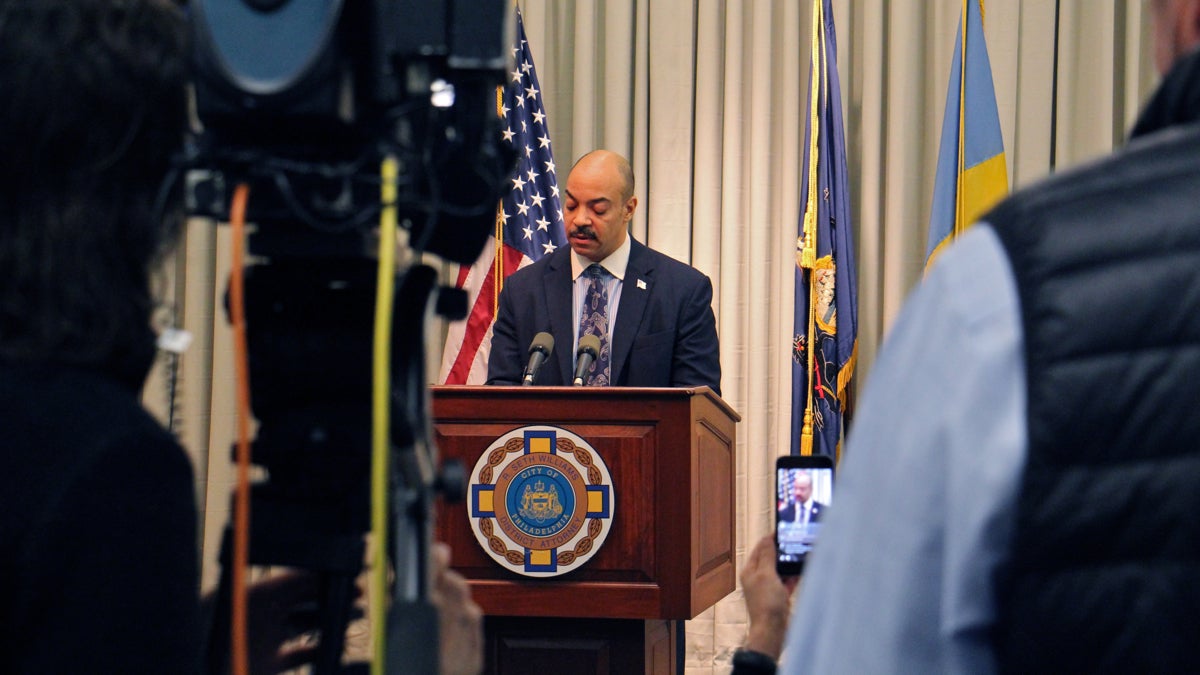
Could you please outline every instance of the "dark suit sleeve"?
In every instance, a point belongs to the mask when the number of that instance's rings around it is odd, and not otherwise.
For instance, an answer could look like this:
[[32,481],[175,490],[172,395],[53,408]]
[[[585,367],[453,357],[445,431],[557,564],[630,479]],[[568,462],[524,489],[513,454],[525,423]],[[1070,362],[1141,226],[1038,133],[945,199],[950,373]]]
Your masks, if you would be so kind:
[[790,501],[787,505],[777,511],[777,521],[782,522],[792,522],[795,518],[795,503]]
[[512,284],[508,284],[501,290],[497,315],[493,328],[492,340],[489,354],[487,384],[492,385],[519,385],[524,368],[524,350],[519,342],[516,314],[513,307],[514,295]]
[[708,386],[720,396],[721,369],[719,359],[719,345],[712,305],[713,294],[711,280],[701,274],[699,282],[691,285],[689,296],[681,299],[681,312],[679,320],[671,374],[671,386]]

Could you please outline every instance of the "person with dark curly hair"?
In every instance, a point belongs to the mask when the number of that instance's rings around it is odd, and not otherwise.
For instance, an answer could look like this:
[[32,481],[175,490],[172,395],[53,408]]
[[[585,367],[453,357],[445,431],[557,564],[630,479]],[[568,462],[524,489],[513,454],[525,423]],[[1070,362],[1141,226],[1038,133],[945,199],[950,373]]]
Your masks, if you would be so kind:
[[0,671],[18,673],[115,672],[194,672],[200,664],[196,514],[191,464],[176,440],[141,407],[138,394],[155,353],[150,269],[171,244],[184,219],[178,194],[163,194],[164,178],[187,133],[188,29],[179,9],[166,3],[147,0],[8,0],[0,7],[0,261],[0,542]]

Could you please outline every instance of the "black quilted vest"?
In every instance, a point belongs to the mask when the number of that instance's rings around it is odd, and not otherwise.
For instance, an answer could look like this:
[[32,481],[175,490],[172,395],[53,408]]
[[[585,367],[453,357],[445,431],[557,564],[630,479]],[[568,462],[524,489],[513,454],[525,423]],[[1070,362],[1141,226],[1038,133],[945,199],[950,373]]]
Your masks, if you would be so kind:
[[[1200,125],[1182,123],[1199,118],[1194,107],[1159,124],[1145,122],[1175,102],[1170,76],[1135,130],[1146,135],[1108,159],[1056,177],[1005,201],[984,219],[996,228],[1016,276],[1022,317],[1028,385],[1029,452],[1018,503],[1012,561],[998,585],[1001,616],[994,637],[1001,668],[1009,672],[1200,672]],[[1200,58],[1188,59],[1184,92],[1200,93]]]

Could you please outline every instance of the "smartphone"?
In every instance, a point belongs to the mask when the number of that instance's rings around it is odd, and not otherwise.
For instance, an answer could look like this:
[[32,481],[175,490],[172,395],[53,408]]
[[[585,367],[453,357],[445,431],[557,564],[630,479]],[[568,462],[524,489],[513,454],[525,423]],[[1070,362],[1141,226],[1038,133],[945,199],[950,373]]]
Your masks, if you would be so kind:
[[800,456],[789,455],[777,457],[775,473],[776,496],[775,521],[776,567],[780,576],[795,576],[801,573],[807,556],[818,538],[822,520],[833,501],[834,467],[832,458],[824,455]]

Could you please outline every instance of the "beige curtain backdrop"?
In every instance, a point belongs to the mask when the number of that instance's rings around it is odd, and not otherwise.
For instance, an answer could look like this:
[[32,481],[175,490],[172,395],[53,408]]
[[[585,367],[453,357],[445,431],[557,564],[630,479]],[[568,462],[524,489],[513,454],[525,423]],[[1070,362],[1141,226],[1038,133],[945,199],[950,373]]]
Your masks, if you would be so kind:
[[[738,432],[737,511],[739,564],[743,552],[770,529],[772,459],[789,449],[793,255],[796,234],[811,16],[810,0],[520,0],[525,26],[542,88],[561,183],[574,159],[592,148],[607,147],[631,157],[637,176],[640,205],[632,230],[638,239],[707,273],[714,281],[725,398],[744,417]],[[834,0],[857,250],[860,347],[856,386],[866,382],[880,344],[905,297],[921,277],[939,134],[961,0]],[[1149,54],[1147,17],[1139,0],[986,0],[985,26],[1012,186],[1020,186],[1107,152],[1120,142],[1156,80]],[[165,418],[167,391],[176,391],[176,431],[195,459],[203,530],[204,586],[216,584],[216,551],[229,508],[233,397],[230,339],[221,303],[228,269],[228,228],[194,221],[164,280],[166,303],[196,342],[180,360],[174,383],[164,356],[147,386],[146,405]],[[745,631],[745,612],[737,592],[687,625],[687,674],[724,673]],[[429,363],[441,360],[441,332],[436,325],[428,341]]]

